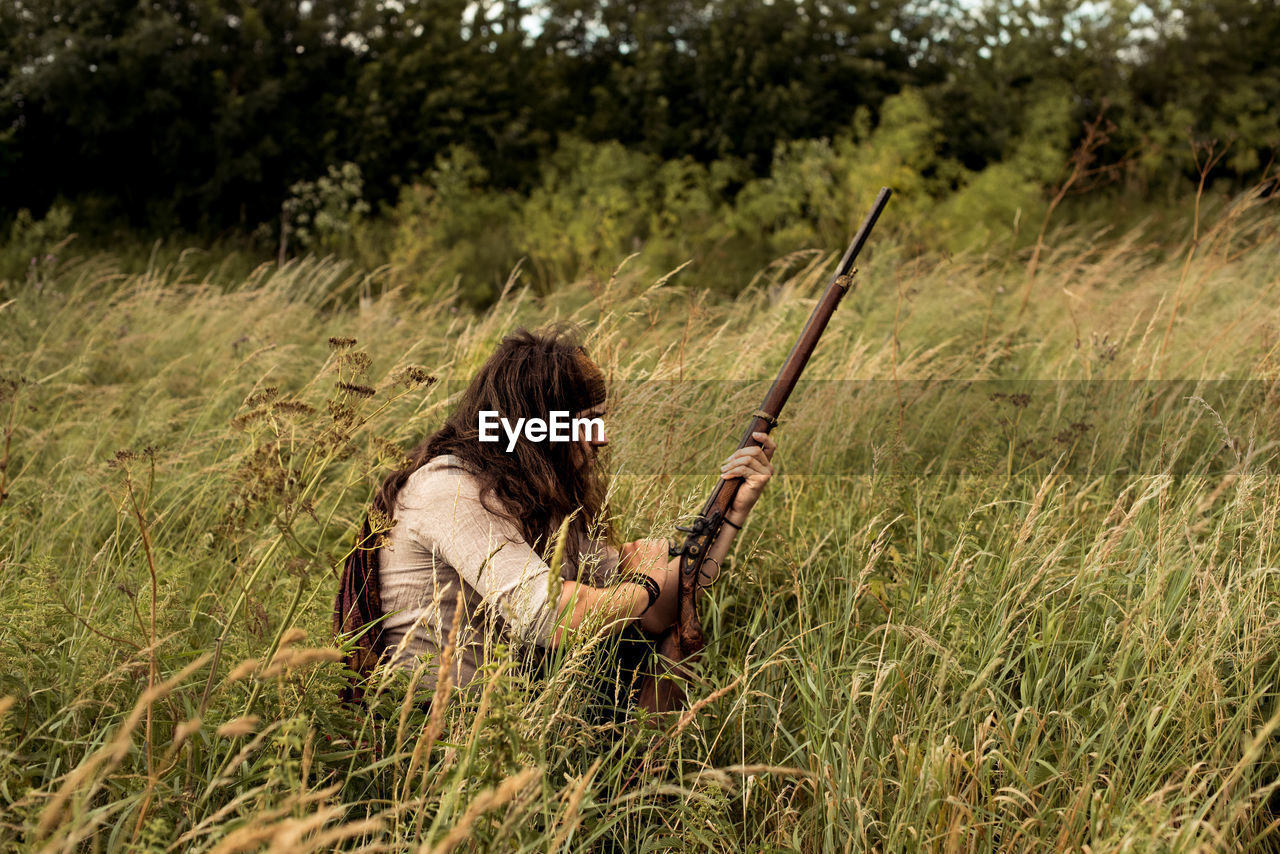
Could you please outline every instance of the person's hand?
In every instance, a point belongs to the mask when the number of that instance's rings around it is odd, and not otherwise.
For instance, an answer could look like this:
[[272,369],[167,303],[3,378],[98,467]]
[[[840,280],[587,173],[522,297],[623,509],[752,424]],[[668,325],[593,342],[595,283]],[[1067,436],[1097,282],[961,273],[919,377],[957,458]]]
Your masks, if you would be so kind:
[[665,631],[674,622],[678,603],[678,571],[674,568],[668,554],[668,541],[658,539],[648,539],[624,544],[621,550],[622,560],[621,566],[625,571],[646,573],[657,582],[662,593],[654,604],[640,615],[639,624],[645,631],[656,634]]
[[759,498],[773,473],[771,459],[776,449],[776,443],[767,433],[753,432],[751,436],[761,444],[738,450],[728,458],[722,468],[722,479],[744,478],[728,514],[730,522],[742,524],[750,510]]

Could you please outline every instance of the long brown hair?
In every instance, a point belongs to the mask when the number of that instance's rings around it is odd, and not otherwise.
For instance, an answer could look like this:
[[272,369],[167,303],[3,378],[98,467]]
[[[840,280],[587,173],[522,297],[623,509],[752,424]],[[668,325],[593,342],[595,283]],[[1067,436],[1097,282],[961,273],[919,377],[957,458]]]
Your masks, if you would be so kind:
[[530,546],[546,548],[560,522],[576,510],[583,526],[599,518],[605,491],[597,471],[583,459],[575,443],[518,441],[509,453],[505,436],[498,442],[479,442],[479,412],[495,411],[513,423],[520,418],[547,418],[553,410],[576,414],[605,403],[605,377],[568,330],[557,329],[536,333],[522,328],[505,337],[469,384],[458,405],[441,428],[411,452],[408,465],[387,477],[373,499],[374,511],[393,516],[396,498],[407,479],[430,459],[446,454],[455,456],[481,482],[481,498],[489,511],[514,521]]
[[[537,333],[520,328],[506,337],[469,384],[459,403],[442,427],[410,453],[408,464],[388,476],[378,490],[344,569],[335,603],[334,632],[356,637],[356,646],[347,659],[348,666],[360,676],[367,676],[383,651],[376,529],[381,531],[394,514],[398,494],[413,473],[437,456],[452,454],[480,483],[481,500],[490,512],[511,519],[527,542],[548,558],[554,534],[563,520],[575,512],[572,531],[581,537],[593,523],[608,529],[602,516],[604,489],[600,475],[573,442],[517,442],[511,452],[506,451],[507,442],[479,442],[479,412],[491,409],[512,422],[520,418],[548,418],[553,410],[579,413],[605,403],[605,379],[569,330],[553,329]],[[342,689],[341,696],[350,701],[362,698],[363,688],[357,681]]]

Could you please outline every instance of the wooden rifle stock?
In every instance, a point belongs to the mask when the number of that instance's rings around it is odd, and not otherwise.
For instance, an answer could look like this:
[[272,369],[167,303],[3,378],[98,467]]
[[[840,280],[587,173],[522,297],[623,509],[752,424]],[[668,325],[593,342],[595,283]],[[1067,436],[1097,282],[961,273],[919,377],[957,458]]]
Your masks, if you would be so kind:
[[[706,645],[697,609],[698,580],[708,552],[719,534],[726,512],[731,508],[742,479],[719,480],[698,517],[689,527],[678,529],[688,534],[682,546],[672,550],[672,557],[679,557],[678,615],[674,625],[664,633],[658,642],[657,657],[651,673],[645,676],[638,701],[640,707],[652,712],[668,712],[684,707],[686,697],[681,683],[687,674],[686,667]],[[771,431],[842,297],[851,288],[855,261],[891,195],[891,190],[886,187],[881,189],[870,211],[841,260],[823,296],[817,305],[759,409],[755,411],[737,449],[759,444],[751,434]]]

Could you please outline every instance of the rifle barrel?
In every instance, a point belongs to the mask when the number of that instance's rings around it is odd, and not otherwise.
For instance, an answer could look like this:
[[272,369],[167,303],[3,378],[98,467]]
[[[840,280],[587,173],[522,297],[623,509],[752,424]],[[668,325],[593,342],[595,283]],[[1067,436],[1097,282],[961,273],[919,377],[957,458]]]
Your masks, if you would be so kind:
[[887,187],[882,187],[874,202],[872,207],[842,259],[836,271],[835,278],[849,274],[853,264],[892,194],[892,190]]
[[[718,480],[699,517],[690,526],[684,545],[671,553],[680,556],[679,601],[676,623],[660,639],[657,669],[645,678],[638,700],[641,707],[653,712],[665,712],[681,707],[685,701],[684,689],[668,676],[687,674],[687,662],[704,648],[705,640],[697,610],[696,598],[698,579],[704,561],[743,480]],[[891,195],[891,190],[886,187],[880,190],[871,210],[842,258],[832,279],[766,396],[760,410],[754,413],[738,448],[758,443],[751,434],[771,430],[844,293],[850,288],[854,262]]]
[[[777,420],[837,306],[851,285],[849,277],[855,272],[853,265],[892,194],[891,188],[882,187],[866,217],[843,256],[822,297],[809,318],[801,334],[766,395],[761,407],[753,416],[738,445],[739,449],[759,443],[751,436],[755,432],[769,432],[777,424]],[[720,481],[709,497],[700,515],[706,516],[718,508],[723,512],[731,505],[741,481]]]
[[[776,422],[838,304],[850,286],[849,278],[855,271],[853,266],[871,231],[892,194],[890,188],[882,187],[871,209],[842,258],[822,298],[812,313],[805,327],[761,405],[760,410],[766,413]],[[750,439],[750,433],[758,429],[753,426],[744,437],[744,441]]]

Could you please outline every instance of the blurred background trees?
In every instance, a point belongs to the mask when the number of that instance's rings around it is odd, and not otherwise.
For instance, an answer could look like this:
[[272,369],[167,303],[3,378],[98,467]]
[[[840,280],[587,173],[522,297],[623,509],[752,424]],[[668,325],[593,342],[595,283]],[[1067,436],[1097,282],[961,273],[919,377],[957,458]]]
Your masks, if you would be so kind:
[[1280,137],[1280,7],[1272,0],[869,0],[850,4],[805,0],[341,0],[15,0],[0,10],[0,225],[41,218],[56,201],[72,207],[78,232],[259,236],[264,247],[278,246],[295,187],[345,169],[361,179],[356,212],[370,206],[382,237],[343,242],[435,275],[476,278],[475,299],[482,302],[521,256],[533,256],[532,273],[550,282],[643,248],[662,262],[714,257],[738,234],[774,251],[839,242],[863,180],[891,180],[955,225],[942,242],[948,249],[993,236],[1055,194],[1090,122],[1103,118],[1107,132],[1091,151],[1092,162],[1133,198],[1159,198],[1199,176],[1191,145],[1220,154],[1211,177],[1237,187],[1268,178]]

